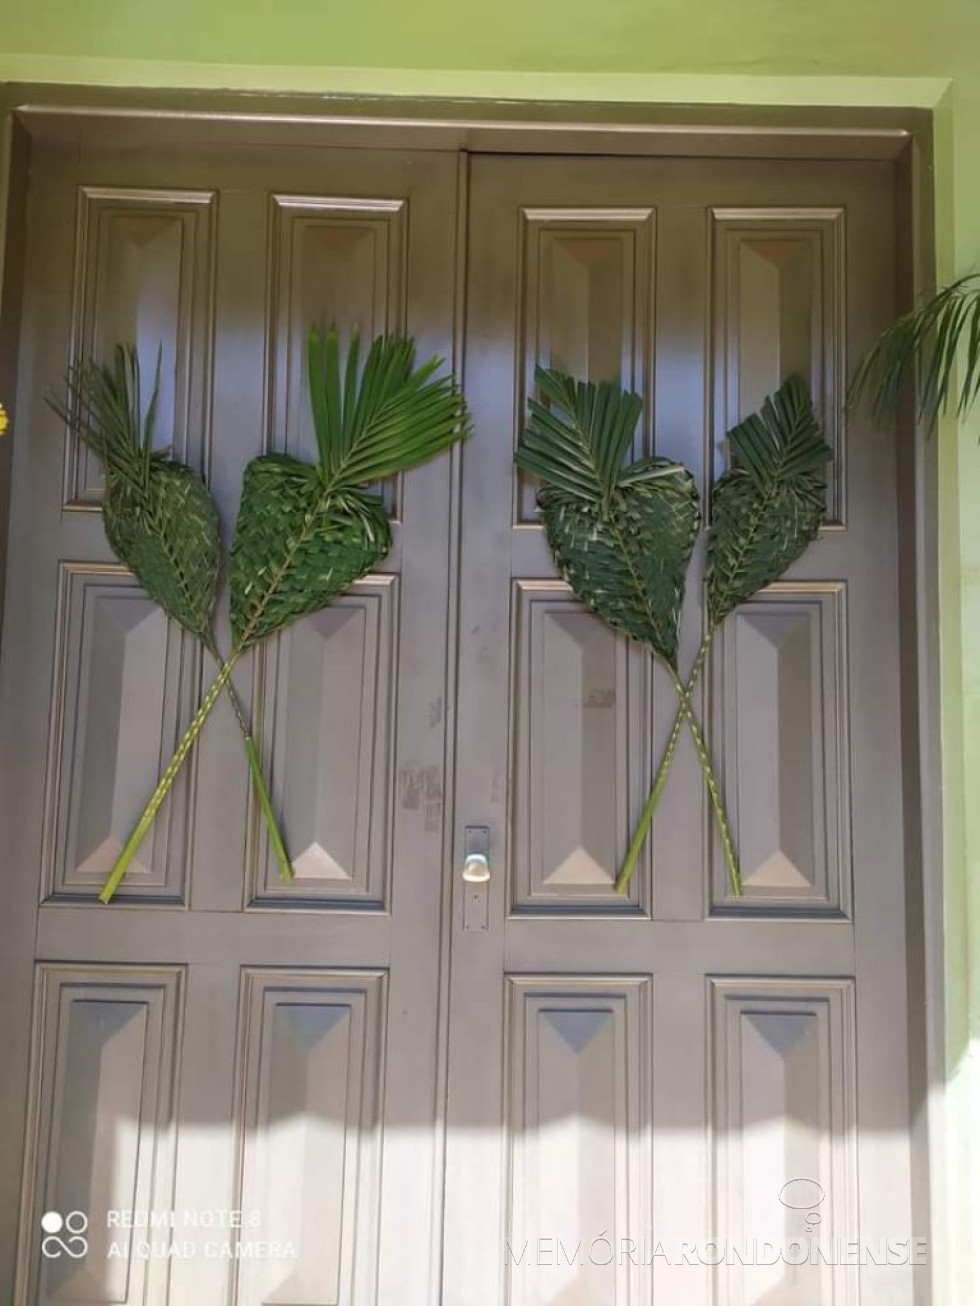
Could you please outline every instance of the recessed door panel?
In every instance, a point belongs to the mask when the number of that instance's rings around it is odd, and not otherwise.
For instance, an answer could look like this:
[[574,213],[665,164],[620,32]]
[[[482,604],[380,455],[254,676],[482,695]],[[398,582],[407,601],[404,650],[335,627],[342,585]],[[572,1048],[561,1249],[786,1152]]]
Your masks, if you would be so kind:
[[649,1274],[631,1259],[609,1254],[600,1238],[608,1211],[616,1210],[618,1226],[639,1232],[649,1226],[650,1122],[650,980],[591,976],[507,977],[508,1027],[506,1062],[508,1106],[507,1133],[509,1300],[518,1305],[600,1300],[616,1303],[649,1303]]
[[714,209],[712,219],[715,330],[716,438],[760,406],[766,396],[794,373],[807,381],[827,439],[836,454],[828,482],[828,524],[841,525],[844,520],[846,485],[845,421],[847,290],[844,262],[846,243],[846,210],[838,207],[811,208],[788,206],[784,208]]
[[[716,1276],[720,1302],[760,1301],[775,1293],[788,1303],[856,1302],[856,1283],[835,1260],[835,1250],[849,1239],[845,1230],[856,1228],[858,1203],[855,1137],[857,1124],[855,1003],[853,981],[714,979],[710,981],[713,1076],[712,1093],[716,1229],[727,1244],[747,1250],[765,1242],[786,1252],[770,1263],[769,1255],[743,1257],[748,1263]],[[822,1249],[823,1259],[810,1256],[811,1248]]]
[[181,969],[44,966],[38,967],[33,1020],[35,1038],[25,1164],[20,1273],[14,1299],[19,1303],[85,1302],[136,1306],[152,1293],[166,1292],[167,1264],[141,1253],[137,1243],[147,1232],[123,1228],[107,1213],[171,1208],[174,1171],[173,1086],[177,1074],[183,998]]
[[276,1246],[280,1254],[238,1264],[238,1300],[245,1306],[286,1299],[300,1306],[336,1306],[354,1299],[368,1303],[376,1301],[375,1249],[378,1229],[386,976],[379,972],[357,973],[250,971],[243,976],[243,1069],[238,1126],[243,1151],[238,1204],[243,1211],[269,1213],[256,1237]]
[[[518,392],[519,408],[534,390],[534,369],[539,366],[568,371],[583,379],[615,381],[643,392],[650,369],[653,337],[650,311],[652,270],[655,246],[655,210],[581,207],[525,208],[520,213],[522,256],[518,299],[522,310],[519,346],[524,381]],[[534,479],[519,472],[517,479],[516,522],[536,527]]]
[[326,609],[298,623],[278,636],[263,656],[261,678],[266,733],[271,740],[273,788],[292,859],[294,879],[284,886],[263,830],[260,880],[254,903],[287,900],[325,906],[348,905],[378,909],[385,907],[390,873],[394,744],[393,729],[398,637],[398,577],[381,575],[360,580]]
[[[64,563],[60,566],[52,727],[47,771],[48,819],[45,832],[46,897],[94,897],[115,862],[191,716],[201,661],[199,648],[145,595],[126,568],[113,564]],[[183,891],[192,822],[190,772],[183,773],[172,790],[155,825],[139,850],[120,896],[180,901]]]
[[[155,436],[155,447],[171,447],[175,455],[201,469],[206,461],[208,400],[206,382],[210,344],[216,195],[212,191],[82,185],[77,191],[77,229],[75,249],[72,363],[89,358],[111,365],[114,346],[123,340],[135,347],[147,381],[160,369],[160,389]],[[95,456],[66,441],[65,502],[68,508],[97,508],[101,495],[101,471]]]
[[839,582],[777,583],[741,606],[724,627],[715,657],[717,702],[724,713],[716,722],[716,736],[728,779],[729,800],[739,837],[744,892],[740,899],[731,897],[723,864],[714,866],[713,895],[716,906],[739,912],[774,910],[849,913],[851,876],[848,663],[846,637],[846,587]]
[[637,889],[627,898],[612,893],[619,864],[625,852],[624,830],[636,801],[648,719],[649,668],[637,648],[580,605],[562,583],[519,581],[514,586],[515,665],[512,669],[514,754],[512,875],[514,911],[568,912],[602,910],[637,911]]

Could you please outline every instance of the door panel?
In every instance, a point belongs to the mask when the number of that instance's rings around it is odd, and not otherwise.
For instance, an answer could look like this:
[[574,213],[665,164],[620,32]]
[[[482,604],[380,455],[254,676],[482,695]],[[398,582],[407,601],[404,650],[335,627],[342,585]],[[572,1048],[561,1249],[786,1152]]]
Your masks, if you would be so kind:
[[[678,1263],[684,1246],[796,1237],[802,1216],[779,1200],[784,1183],[805,1176],[821,1186],[824,1238],[910,1237],[895,474],[892,438],[842,407],[845,374],[894,312],[894,188],[887,165],[631,159],[480,158],[471,167],[465,383],[476,430],[463,455],[457,824],[489,826],[491,881],[456,893],[451,996],[445,1300],[457,1306],[500,1301],[545,1304],[750,1303],[911,1302],[911,1268],[823,1269]],[[694,751],[685,733],[628,898],[615,897],[611,885],[677,708],[673,690],[645,655],[581,608],[557,578],[533,508],[533,486],[514,474],[512,458],[536,362],[637,388],[646,400],[634,451],[679,458],[693,470],[705,500],[724,465],[723,433],[793,371],[807,379],[837,455],[821,537],[789,575],[740,610],[718,639],[696,700],[711,741],[744,860],[746,894],[732,900]],[[699,550],[682,633],[681,667],[690,666],[701,635]],[[486,930],[472,929],[478,893],[487,893]]]
[[[101,186],[82,183],[73,198],[76,217],[71,352],[73,358],[104,356],[120,341],[135,343],[149,364],[160,350],[161,380],[157,437],[165,445],[172,444],[175,456],[201,470],[206,465],[208,368],[211,342],[217,194],[211,190],[184,190],[158,186]],[[65,506],[90,510],[98,505],[102,481],[98,459],[72,442],[65,449]]]
[[847,697],[843,691],[847,675],[846,581],[779,581],[739,608],[719,634],[715,652],[714,735],[729,783],[730,802],[739,832],[743,895],[737,902],[731,897],[725,867],[716,865],[711,899],[714,908],[798,910],[850,916],[851,827]]
[[[507,1250],[506,1300],[519,1303],[547,1300],[650,1300],[649,1272],[643,1267],[610,1256],[598,1243],[612,1212],[619,1227],[644,1228],[650,1225],[650,981],[648,977],[544,976],[508,975],[506,996],[508,1030],[505,1057],[508,1115],[505,1128],[508,1182],[507,1197],[515,1230],[554,1228],[546,1255],[516,1239]],[[597,1249],[581,1268],[574,1240],[556,1232],[586,1227],[595,1224]]]
[[[41,859],[44,888],[49,901],[70,901],[99,892],[160,774],[194,711],[194,685],[201,675],[201,651],[142,591],[125,568],[116,563],[60,562],[57,573],[54,673],[46,785],[46,816]],[[183,898],[190,826],[190,796],[186,775],[179,779],[133,863],[126,894],[177,903]]]
[[398,576],[381,575],[358,581],[326,609],[280,635],[269,650],[260,649],[257,700],[264,707],[265,736],[271,740],[272,770],[279,779],[272,796],[288,837],[295,879],[283,886],[263,824],[261,874],[251,906],[293,900],[385,910],[390,904],[390,855],[395,749],[393,710],[397,677]]
[[564,582],[518,580],[512,592],[515,633],[512,706],[514,812],[512,846],[513,882],[509,905],[511,912],[638,912],[638,903],[609,895],[619,861],[625,853],[630,813],[637,805],[647,739],[639,727],[649,692],[649,666],[638,647],[631,647],[577,604]]
[[[42,1211],[86,1213],[87,1224],[69,1218],[61,1235],[70,1249],[80,1249],[72,1235],[87,1238],[88,1255],[34,1258],[40,1272],[33,1300],[140,1303],[166,1292],[166,1263],[110,1256],[116,1232],[90,1213],[122,1208],[169,1209],[174,1167],[173,1086],[183,1001],[181,967],[62,966],[43,963],[37,967],[35,1001],[37,1035],[31,1079],[39,1091],[31,1096],[25,1141],[25,1206],[36,1206],[43,1193]],[[20,1262],[26,1265],[34,1230],[23,1230]]]
[[237,1298],[242,1301],[287,1300],[305,1305],[376,1298],[382,1151],[375,1126],[381,1107],[386,1000],[384,972],[314,973],[248,970],[242,974],[243,1074],[236,1124],[241,1144],[241,1167],[234,1192],[240,1210],[268,1212],[264,1237],[285,1247],[298,1238],[317,1253],[298,1263],[290,1256],[237,1261]]
[[[161,354],[160,440],[207,474],[229,536],[246,461],[266,448],[311,453],[304,361],[309,326],[413,333],[421,356],[450,356],[453,334],[456,161],[452,155],[333,150],[139,151],[44,146],[33,161],[0,719],[5,769],[3,839],[14,889],[3,957],[5,1076],[0,1278],[16,1302],[301,1303],[427,1302],[434,1225],[438,1001],[451,471],[444,458],[383,489],[396,512],[393,548],[380,571],[243,663],[236,687],[251,711],[297,873],[285,888],[272,865],[233,715],[221,701],[111,908],[96,903],[99,886],[214,673],[194,646],[166,621],[109,553],[101,526],[97,467],[72,447],[44,399],[74,359],[134,339],[147,373]],[[246,1209],[258,1221],[247,1237],[294,1245],[287,1259],[141,1258],[134,1232],[107,1228],[107,1207],[177,1211],[176,1239],[235,1238],[235,1229],[182,1226],[194,1213]],[[42,1211],[85,1210],[93,1235],[84,1265],[41,1259]],[[33,1046],[28,1151],[20,1164],[29,1052]],[[24,1175],[19,1254],[14,1253],[16,1190]],[[105,1259],[114,1233],[124,1240],[119,1256]]]
[[[855,1228],[858,1206],[857,1182],[854,982],[852,980],[711,979],[711,1062],[714,1073],[711,1128],[714,1141],[715,1217],[738,1246],[768,1239],[774,1247],[788,1246],[817,1227],[828,1248],[848,1242]],[[751,1264],[716,1273],[720,1301],[763,1301],[774,1289],[790,1301],[856,1301],[854,1275],[843,1265],[804,1264],[792,1266]],[[787,1204],[772,1202],[772,1192],[781,1193],[788,1184]],[[867,1295],[881,1301],[877,1286]],[[798,1203],[813,1202],[813,1212]]]
[[[609,375],[645,394],[652,345],[651,272],[655,246],[655,216],[653,208],[578,207],[568,205],[521,209],[518,236],[523,272],[518,304],[522,322],[518,339],[521,383],[517,398],[521,406],[534,386],[533,373],[538,360],[545,356],[563,359],[563,367],[577,375]],[[522,473],[518,475],[515,523],[536,525],[534,487]]]
[[845,276],[846,217],[851,206],[805,206],[796,202],[780,207],[714,207],[710,214],[712,296],[714,313],[715,431],[717,440],[745,414],[756,409],[787,375],[795,373],[806,379],[826,437],[835,454],[828,478],[828,525],[843,522],[846,458],[843,445],[848,291]]

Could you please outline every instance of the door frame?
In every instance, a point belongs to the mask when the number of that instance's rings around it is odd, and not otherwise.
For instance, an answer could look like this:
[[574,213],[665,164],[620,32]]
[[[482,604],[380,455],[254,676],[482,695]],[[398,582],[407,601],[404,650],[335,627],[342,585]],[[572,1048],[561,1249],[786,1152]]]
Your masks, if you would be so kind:
[[[905,305],[934,286],[933,113],[924,109],[876,108],[679,106],[623,103],[258,94],[202,91],[132,90],[10,83],[0,87],[0,391],[16,426],[16,379],[28,173],[34,142],[113,144],[295,144],[424,149],[455,153],[458,160],[457,271],[466,260],[467,152],[887,160],[897,167],[898,295]],[[900,420],[909,438],[899,443],[899,510],[907,529],[900,532],[903,774],[907,827],[905,871],[908,973],[913,1219],[929,1239],[928,1265],[917,1270],[916,1301],[948,1301],[957,1270],[945,1262],[953,1244],[946,1161],[955,1123],[943,1091],[954,1068],[947,1049],[945,916],[941,750],[938,441],[925,439],[910,405]],[[453,892],[458,876],[444,875],[441,927],[438,1151],[441,1157],[445,1139],[446,1058]],[[455,766],[455,656],[447,670],[445,788],[447,811],[453,811]],[[0,443],[0,606],[6,561],[11,455],[9,440]],[[460,454],[452,451],[452,594],[458,567]],[[462,360],[464,301],[463,278],[457,275],[453,367],[459,372]],[[455,867],[454,820],[445,821],[444,861]],[[451,632],[458,621],[454,598],[449,612]]]

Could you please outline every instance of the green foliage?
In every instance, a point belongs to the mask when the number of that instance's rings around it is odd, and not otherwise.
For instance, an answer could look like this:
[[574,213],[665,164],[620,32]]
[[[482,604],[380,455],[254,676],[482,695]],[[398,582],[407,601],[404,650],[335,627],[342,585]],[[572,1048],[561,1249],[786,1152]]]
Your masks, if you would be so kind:
[[707,597],[710,627],[715,628],[741,603],[778,578],[799,557],[817,534],[825,510],[825,466],[833,453],[823,438],[806,386],[794,376],[765,401],[762,409],[728,432],[732,464],[715,485],[708,545]]
[[130,529],[135,519],[122,508],[126,492],[108,495],[104,508],[105,525],[110,544],[135,575],[151,598],[181,625],[208,643],[221,563],[219,520],[212,498],[200,476],[180,462],[152,462],[146,496],[148,512]]
[[[253,740],[231,682],[232,669],[244,652],[300,617],[318,610],[382,560],[390,547],[390,526],[382,500],[367,488],[443,451],[467,432],[466,406],[451,376],[437,377],[438,358],[416,367],[413,342],[382,337],[374,341],[361,368],[358,338],[353,336],[343,368],[336,330],[321,341],[315,329],[309,337],[308,377],[319,460],[311,464],[283,454],[260,455],[246,468],[230,563],[232,646],[99,894],[109,903],[223,689],[228,692],[239,722],[254,783],[283,880],[292,874]],[[75,433],[101,459],[107,480],[102,512],[109,543],[156,601],[218,656],[211,625],[220,567],[220,536],[217,513],[204,483],[188,468],[153,451],[152,432],[159,382],[159,369],[145,420],[141,418],[138,364],[134,350],[117,348],[112,369],[86,364],[71,373],[67,403],[53,405]]]
[[[66,401],[49,401],[75,436],[101,460],[105,481],[102,508],[103,524],[110,547],[156,603],[183,628],[197,637],[219,662],[212,622],[221,566],[220,524],[215,504],[202,478],[189,467],[154,449],[153,437],[160,382],[160,352],[145,418],[142,413],[140,369],[135,348],[118,345],[110,368],[88,361],[76,365],[69,374]],[[248,764],[283,878],[291,877],[291,867],[276,820],[256,749],[244,713],[228,677],[224,683],[243,736]],[[122,855],[99,896],[108,903],[129,862]],[[140,840],[131,841],[132,852]]]
[[358,339],[354,335],[342,368],[337,333],[331,329],[322,343],[314,329],[308,345],[308,375],[319,462],[313,465],[279,453],[255,458],[246,470],[231,556],[231,613],[234,647],[238,653],[307,613],[316,611],[382,560],[390,548],[390,529],[383,503],[365,487],[442,452],[466,433],[465,406],[451,376],[435,377],[440,359],[416,368],[414,343],[381,336],[372,343],[361,372]]
[[[980,395],[980,273],[960,278],[893,323],[866,354],[851,384],[850,398],[853,403],[865,392],[870,392],[873,411],[879,422],[893,418],[909,382],[918,382],[918,417],[930,423],[938,413],[946,411],[955,395],[956,413],[963,417]],[[953,386],[959,369],[958,395]]]
[[524,470],[540,478],[547,490],[563,491],[591,503],[608,499],[616,486],[644,403],[639,396],[610,383],[581,383],[556,370],[537,367],[534,379],[546,403],[531,397],[528,402],[529,415],[515,461]]
[[560,373],[539,368],[536,377],[540,392],[552,403],[550,408],[533,399],[529,403],[529,417],[515,462],[544,481],[538,500],[546,535],[560,573],[578,597],[614,627],[645,643],[672,666],[676,666],[678,627],[687,568],[699,527],[700,513],[696,484],[685,468],[662,458],[647,458],[623,467],[643,401],[611,385],[578,383]]
[[217,591],[221,557],[219,518],[211,496],[201,477],[190,468],[153,449],[153,433],[159,387],[159,355],[153,389],[144,418],[141,408],[140,368],[135,349],[116,346],[111,368],[88,362],[78,364],[69,375],[67,402],[50,401],[72,432],[99,457],[105,476],[103,519],[110,546],[147,592],[175,621],[212,647],[211,622]]
[[708,546],[708,627],[686,685],[677,674],[677,646],[686,575],[701,521],[696,482],[684,467],[657,457],[623,466],[643,404],[638,397],[609,384],[578,383],[558,372],[538,368],[536,377],[541,399],[529,399],[527,423],[514,461],[543,482],[537,498],[546,536],[558,569],[577,597],[617,629],[649,646],[666,667],[679,699],[677,719],[616,883],[617,892],[625,892],[653,817],[684,721],[689,727],[718,825],[733,897],[742,892],[736,850],[707,744],[693,711],[691,693],[705,663],[714,631],[733,609],[781,575],[814,539],[824,514],[825,465],[832,452],[822,438],[806,387],[797,377],[786,382],[760,410],[729,432],[731,465],[714,488]]
[[462,396],[451,375],[435,376],[443,362],[436,356],[416,368],[414,341],[381,335],[373,341],[359,375],[360,343],[356,331],[352,336],[345,365],[341,368],[337,331],[331,327],[322,343],[314,327],[308,340],[308,372],[312,410],[322,478],[333,490],[352,489],[389,477],[438,455],[468,432],[467,416]]
[[354,490],[332,493],[325,489],[316,468],[292,458],[271,454],[251,461],[246,470],[230,565],[232,631],[235,648],[243,650],[300,617],[319,609],[385,558],[390,546],[390,526],[381,499]]

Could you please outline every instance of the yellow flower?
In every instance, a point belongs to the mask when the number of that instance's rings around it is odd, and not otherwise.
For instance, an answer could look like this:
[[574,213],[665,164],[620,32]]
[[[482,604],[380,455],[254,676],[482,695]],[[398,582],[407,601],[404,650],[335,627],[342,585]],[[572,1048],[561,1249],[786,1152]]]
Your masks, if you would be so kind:
[[8,426],[8,418],[5,410],[2,404],[0,404],[0,437],[4,434]]

